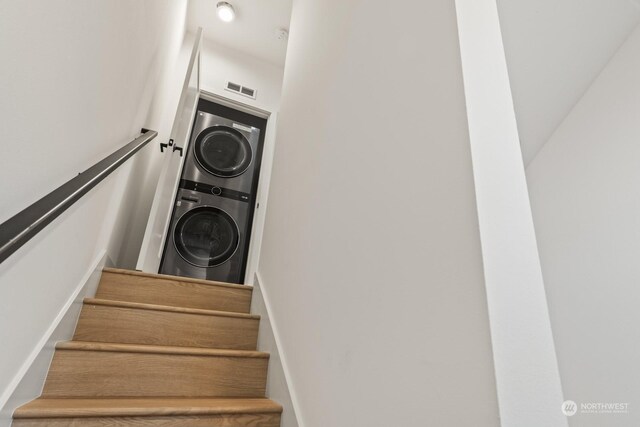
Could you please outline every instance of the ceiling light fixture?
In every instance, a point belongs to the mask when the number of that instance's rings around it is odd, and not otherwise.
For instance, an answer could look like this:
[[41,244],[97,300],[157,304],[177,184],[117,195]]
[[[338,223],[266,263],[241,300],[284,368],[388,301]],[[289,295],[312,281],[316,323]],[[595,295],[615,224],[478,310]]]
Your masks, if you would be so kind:
[[217,14],[220,20],[227,22],[232,22],[235,18],[235,11],[233,7],[230,3],[223,1],[217,3]]

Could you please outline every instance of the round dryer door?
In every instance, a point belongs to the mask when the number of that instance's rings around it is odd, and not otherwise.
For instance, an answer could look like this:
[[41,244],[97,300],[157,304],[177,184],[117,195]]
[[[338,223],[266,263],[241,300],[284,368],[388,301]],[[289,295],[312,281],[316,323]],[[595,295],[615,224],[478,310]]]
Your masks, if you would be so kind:
[[233,256],[238,247],[239,241],[239,230],[237,224],[230,215],[218,208],[206,206],[201,206],[188,211],[178,220],[173,233],[175,247],[180,256],[186,261],[193,265],[200,267],[213,267],[223,263]]
[[194,153],[199,164],[208,172],[214,175],[222,177],[234,177],[240,175],[250,166],[252,159],[252,151],[251,146],[245,137],[238,131],[232,128],[226,126],[216,125],[208,128],[202,131],[198,136],[195,142]]

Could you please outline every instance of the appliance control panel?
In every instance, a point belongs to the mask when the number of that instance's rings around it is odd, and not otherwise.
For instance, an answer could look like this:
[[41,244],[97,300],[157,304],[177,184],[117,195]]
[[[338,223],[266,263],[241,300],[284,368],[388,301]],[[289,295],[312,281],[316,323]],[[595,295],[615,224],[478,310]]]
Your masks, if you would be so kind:
[[196,182],[188,180],[180,180],[180,188],[186,189],[203,193],[206,193],[241,201],[246,202],[250,202],[250,194],[242,192],[201,183]]

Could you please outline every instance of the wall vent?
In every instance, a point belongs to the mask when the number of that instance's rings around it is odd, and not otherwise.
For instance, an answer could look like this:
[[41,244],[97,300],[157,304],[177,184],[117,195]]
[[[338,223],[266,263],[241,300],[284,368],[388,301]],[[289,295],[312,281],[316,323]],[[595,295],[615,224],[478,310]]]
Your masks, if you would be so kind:
[[233,82],[227,81],[225,88],[227,90],[238,94],[244,96],[254,99],[256,99],[256,90]]

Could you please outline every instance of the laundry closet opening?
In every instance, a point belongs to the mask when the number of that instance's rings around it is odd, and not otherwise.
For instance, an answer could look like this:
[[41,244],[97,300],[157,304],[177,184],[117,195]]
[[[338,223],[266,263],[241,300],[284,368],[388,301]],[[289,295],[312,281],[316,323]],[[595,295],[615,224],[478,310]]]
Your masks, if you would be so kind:
[[279,108],[291,8],[291,1],[282,2],[266,11],[262,5],[247,5],[240,9],[235,6],[232,22],[224,22],[216,17],[215,3],[190,1],[187,14],[187,31],[182,44],[180,59],[183,69],[177,72],[176,85],[182,87],[175,94],[177,108],[168,140],[160,140],[159,157],[156,165],[158,177],[151,208],[136,268],[140,271],[241,284],[252,284],[258,264],[274,147],[277,112]]
[[178,190],[160,267],[160,273],[234,283],[244,283],[263,150],[267,120],[200,98],[181,174]]

